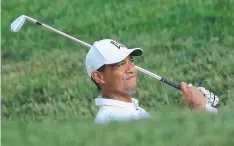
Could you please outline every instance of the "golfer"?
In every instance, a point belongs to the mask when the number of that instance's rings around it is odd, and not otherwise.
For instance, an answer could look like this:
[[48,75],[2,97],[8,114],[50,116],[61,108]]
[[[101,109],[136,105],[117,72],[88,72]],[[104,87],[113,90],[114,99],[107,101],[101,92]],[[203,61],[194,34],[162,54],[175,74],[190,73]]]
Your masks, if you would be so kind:
[[[97,41],[92,45],[86,57],[86,69],[89,76],[94,83],[97,87],[100,92],[100,96],[95,99],[95,103],[99,108],[95,119],[95,123],[107,123],[111,121],[124,121],[142,119],[152,117],[143,108],[138,105],[138,100],[133,97],[134,92],[135,94],[137,83],[137,70],[134,64],[134,56],[141,56],[143,52],[140,48],[128,49],[122,44],[114,40],[108,39],[102,39],[104,40]],[[191,85],[181,81],[180,85],[183,98],[184,102],[191,110],[212,112],[216,113],[218,109],[220,103],[218,97],[211,93],[203,87],[199,87],[197,88]]]

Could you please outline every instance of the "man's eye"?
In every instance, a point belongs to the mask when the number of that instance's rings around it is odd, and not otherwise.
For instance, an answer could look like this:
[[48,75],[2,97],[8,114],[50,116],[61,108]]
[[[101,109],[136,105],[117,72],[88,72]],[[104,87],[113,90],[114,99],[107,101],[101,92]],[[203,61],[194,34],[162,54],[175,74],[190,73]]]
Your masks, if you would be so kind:
[[125,62],[121,62],[117,64],[116,67],[119,67],[125,64]]
[[131,63],[134,63],[136,61],[132,58],[130,59]]

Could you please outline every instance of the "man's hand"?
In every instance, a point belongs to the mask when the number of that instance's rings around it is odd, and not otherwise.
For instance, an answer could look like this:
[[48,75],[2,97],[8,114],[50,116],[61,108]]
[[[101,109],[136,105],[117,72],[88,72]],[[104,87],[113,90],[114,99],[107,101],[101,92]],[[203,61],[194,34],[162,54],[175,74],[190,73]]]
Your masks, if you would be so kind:
[[181,82],[180,85],[183,97],[185,98],[183,99],[185,104],[190,108],[190,110],[200,111],[204,111],[206,107],[206,99],[203,93],[196,88],[196,87],[186,84],[185,82]]
[[208,90],[207,90],[203,87],[199,87],[197,88],[191,85],[192,84],[187,84],[183,82],[181,82],[180,85],[185,104],[192,110],[199,111],[205,111],[210,112],[217,113],[218,109],[220,105],[220,103],[219,98]]
[[207,90],[203,87],[198,87],[197,89],[203,93],[206,98],[206,111],[211,112],[217,113],[218,111],[218,109],[220,105],[220,101],[218,97],[219,96],[217,96],[213,93],[212,93],[208,90]]

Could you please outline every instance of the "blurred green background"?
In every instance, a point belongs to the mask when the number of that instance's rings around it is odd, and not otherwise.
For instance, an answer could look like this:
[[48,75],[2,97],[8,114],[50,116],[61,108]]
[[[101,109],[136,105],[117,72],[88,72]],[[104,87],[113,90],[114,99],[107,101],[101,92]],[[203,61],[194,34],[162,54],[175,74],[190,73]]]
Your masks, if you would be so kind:
[[[195,1],[189,0],[149,0],[145,1],[139,0],[72,0],[68,1],[62,0],[52,1],[42,0],[38,1],[20,0],[13,0],[9,1],[3,0],[1,11],[1,30],[2,94],[1,98],[2,138],[3,145],[123,145],[149,145],[233,145],[232,137],[234,129],[233,123],[234,117],[234,28],[234,0],[199,0]],[[173,88],[139,72],[138,81],[138,88],[136,96],[142,106],[154,116],[151,120],[138,121],[134,123],[112,124],[105,126],[97,126],[92,124],[97,110],[93,100],[99,95],[95,86],[88,77],[85,68],[85,55],[89,50],[55,33],[28,22],[23,27],[19,33],[12,33],[9,28],[12,21],[22,14],[27,15],[90,44],[97,40],[108,38],[117,40],[129,47],[141,47],[144,51],[144,55],[136,59],[137,65],[179,83],[181,81],[190,82],[196,85],[200,84],[218,95],[221,100],[221,106],[220,113],[216,116],[204,113],[191,113],[181,102],[182,97],[180,92]],[[127,126],[130,130],[126,131]]]

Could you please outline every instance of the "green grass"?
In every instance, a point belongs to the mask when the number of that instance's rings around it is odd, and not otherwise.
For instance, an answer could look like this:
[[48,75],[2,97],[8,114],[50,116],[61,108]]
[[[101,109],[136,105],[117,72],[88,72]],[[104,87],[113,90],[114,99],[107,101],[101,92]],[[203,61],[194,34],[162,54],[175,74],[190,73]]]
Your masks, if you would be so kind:
[[156,112],[153,119],[130,122],[118,123],[113,123],[106,125],[94,125],[91,120],[76,118],[69,119],[34,121],[35,122],[15,121],[3,121],[2,136],[2,146],[15,145],[28,145],[39,146],[44,145],[57,146],[70,145],[92,146],[94,145],[99,146],[137,145],[141,146],[150,145],[178,145],[185,146],[189,145],[194,146],[202,145],[207,146],[233,145],[234,141],[232,137],[234,133],[233,131],[234,127],[233,123],[234,119],[234,114],[226,111],[218,115],[204,114],[192,113],[185,110],[180,110],[173,108],[174,111],[168,110],[168,108],[160,112]]
[[[144,108],[155,116],[155,120],[131,125],[133,131],[127,132],[132,139],[138,139],[139,144],[152,140],[153,145],[169,145],[185,141],[184,145],[211,145],[209,142],[215,145],[232,145],[226,139],[231,139],[231,122],[223,124],[230,113],[234,106],[234,28],[234,0],[211,0],[201,1],[183,0],[179,1],[173,0],[150,0],[146,1],[138,0],[115,0],[111,1],[103,0],[71,0],[67,2],[63,0],[52,1],[42,0],[38,1],[18,0],[7,1],[3,0],[1,9],[2,17],[1,30],[2,34],[1,39],[2,86],[1,107],[3,139],[5,145],[47,145],[54,145],[53,133],[45,134],[46,129],[55,132],[54,139],[61,139],[61,145],[70,144],[84,145],[89,139],[89,133],[93,135],[100,129],[91,124],[97,111],[94,100],[98,95],[95,86],[88,77],[85,68],[85,56],[88,49],[74,43],[70,40],[28,22],[23,27],[21,31],[17,33],[10,32],[9,25],[14,19],[22,14],[28,15],[62,31],[91,44],[95,41],[105,38],[115,39],[130,47],[141,47],[144,51],[144,55],[136,60],[137,65],[176,82],[192,82],[196,85],[201,81],[203,86],[218,95],[222,101],[221,109],[228,108],[227,112],[222,112],[216,117],[208,118],[196,114],[191,117],[188,113],[184,117],[185,127],[177,121],[175,128],[180,130],[184,135],[179,136],[178,131],[168,128],[168,125],[174,125],[174,121],[170,121],[163,114],[174,110],[169,107],[178,107],[178,112],[173,114],[177,119],[183,111],[184,106],[181,101],[182,97],[179,91],[139,72],[138,77],[138,88],[136,97]],[[118,135],[115,140],[123,139],[126,126],[118,125],[113,125],[104,128],[106,132],[114,132],[120,128]],[[117,144],[110,140],[116,137],[102,133],[86,144],[95,146],[94,142],[103,140],[102,134],[106,135],[108,140],[105,145]],[[171,141],[165,135],[146,131],[154,128],[158,128],[160,132],[168,131],[176,137],[171,137]],[[204,118],[204,124],[205,134],[199,136],[200,132],[196,127],[189,127],[193,125],[199,125]],[[37,134],[34,136],[39,138],[39,143],[32,144],[27,130]],[[70,133],[63,128],[67,123],[76,129]],[[209,125],[213,119],[215,123],[210,125],[224,131],[209,131]],[[139,127],[139,125],[143,125],[139,131],[145,131],[139,138],[135,126]],[[188,140],[182,137],[189,131],[193,132]],[[16,121],[27,121],[29,128],[24,124]],[[44,142],[40,140],[43,136],[48,137]],[[131,139],[125,139],[125,142],[129,143]],[[46,119],[50,119],[47,123],[42,122]],[[219,136],[222,142],[217,143]],[[191,143],[194,138],[197,142]],[[42,134],[35,132],[41,130]],[[89,119],[88,122],[81,119]],[[71,142],[65,141],[71,138]],[[91,126],[90,131],[86,129]],[[79,135],[84,137],[78,139]]]

